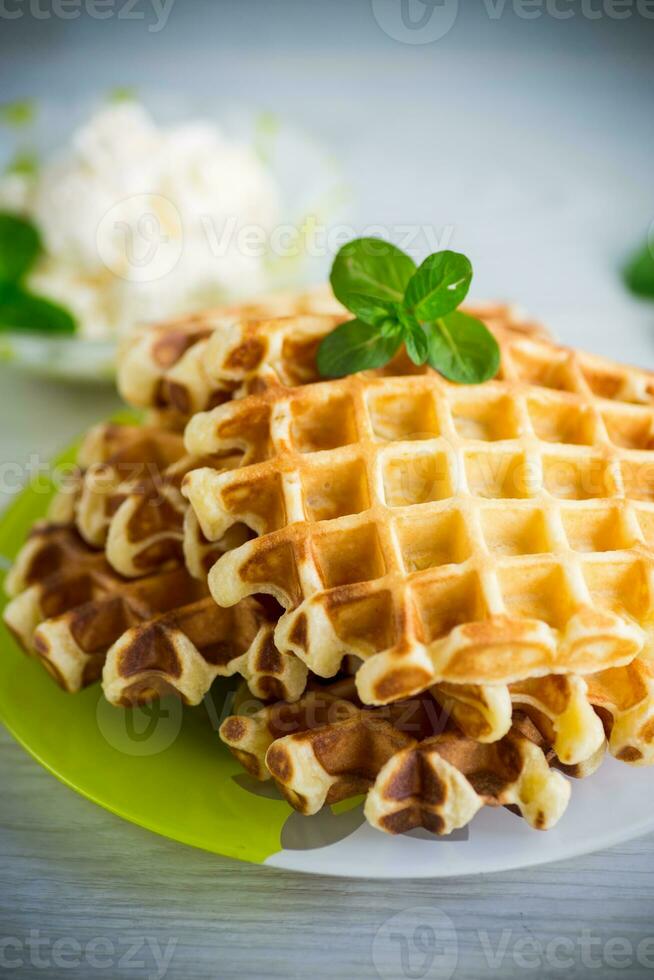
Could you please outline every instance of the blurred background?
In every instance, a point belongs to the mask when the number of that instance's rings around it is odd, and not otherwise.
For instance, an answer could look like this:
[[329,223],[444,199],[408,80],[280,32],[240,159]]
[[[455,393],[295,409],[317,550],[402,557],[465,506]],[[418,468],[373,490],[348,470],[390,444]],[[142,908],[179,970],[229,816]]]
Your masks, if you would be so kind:
[[[195,117],[211,121],[263,166],[279,197],[274,210],[255,174],[252,185],[263,201],[251,220],[265,224],[268,236],[278,224],[301,230],[302,255],[295,261],[239,270],[237,293],[326,277],[334,248],[356,233],[388,236],[419,259],[440,246],[464,251],[473,261],[472,299],[510,300],[546,323],[562,341],[654,367],[654,302],[627,289],[622,273],[626,260],[654,236],[653,150],[654,3],[605,0],[465,3],[455,0],[134,0],[4,0],[0,6],[0,59],[4,110],[0,124],[0,158],[8,169],[43,167],[102,106],[143,105],[156,126],[178,125]],[[118,404],[110,384],[98,376],[89,384],[58,381],[20,369],[16,353],[5,349],[6,363],[0,367],[0,397],[4,418],[3,457],[22,464],[31,453],[46,455]],[[227,170],[218,168],[212,235],[230,215],[231,197],[220,197],[230,180],[240,186],[244,169],[235,157]],[[78,203],[67,198],[54,209],[40,202],[48,240],[70,247],[59,232]],[[187,266],[229,279],[209,240],[207,255],[186,253]],[[149,283],[147,311],[165,312],[169,273],[165,270]],[[111,136],[128,158],[137,136],[118,118]],[[184,166],[193,171],[204,144],[185,135]],[[130,163],[141,175],[125,185],[131,192],[151,192],[136,152]],[[145,140],[142,160],[178,152]],[[307,258],[307,219],[320,229]],[[66,287],[59,282],[55,299],[66,304]],[[58,186],[56,169],[50,171],[50,186]],[[108,198],[100,215],[113,212]],[[103,150],[101,131],[93,146]],[[110,169],[115,146],[104,163]]]

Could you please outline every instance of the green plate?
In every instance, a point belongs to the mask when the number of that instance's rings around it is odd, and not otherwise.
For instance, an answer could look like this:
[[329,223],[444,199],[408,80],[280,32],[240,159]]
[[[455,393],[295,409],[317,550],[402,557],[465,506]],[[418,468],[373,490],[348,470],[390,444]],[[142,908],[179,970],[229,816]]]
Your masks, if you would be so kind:
[[[231,706],[233,685],[218,680],[201,706],[188,709],[172,698],[131,712],[112,707],[103,698],[98,684],[72,696],[59,689],[38,661],[27,658],[5,628],[0,630],[0,719],[19,742],[54,775],[90,799],[126,819],[170,838],[225,855],[259,863],[281,849],[281,830],[292,811],[282,799],[267,798],[265,785],[249,779],[219,740],[217,728]],[[27,488],[6,511],[0,522],[0,553],[4,576],[34,520],[44,515],[54,487],[44,487],[42,483]],[[62,465],[74,461],[74,447],[57,461]],[[2,607],[7,604],[3,589]]]

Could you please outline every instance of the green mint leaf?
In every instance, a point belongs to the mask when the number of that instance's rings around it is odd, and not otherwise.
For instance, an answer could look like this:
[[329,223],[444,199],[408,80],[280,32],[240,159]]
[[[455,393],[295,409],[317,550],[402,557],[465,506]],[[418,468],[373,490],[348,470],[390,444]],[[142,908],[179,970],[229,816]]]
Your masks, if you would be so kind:
[[427,336],[423,328],[418,322],[413,315],[404,310],[399,310],[398,316],[406,349],[411,360],[417,365],[424,364],[428,357],[429,349]]
[[402,336],[399,330],[389,336],[382,336],[375,327],[356,319],[342,324],[324,338],[319,347],[317,357],[317,364],[320,375],[327,378],[340,377],[361,371],[381,367],[392,359],[402,343]]
[[428,339],[422,327],[418,325],[405,333],[404,338],[405,346],[408,354],[413,363],[417,365],[424,364],[428,357],[429,353]]
[[375,324],[376,329],[382,337],[392,337],[397,335],[402,332],[403,328],[400,319],[401,310],[397,316],[391,316]]
[[332,289],[337,299],[358,318],[367,323],[375,324],[394,316],[396,305],[402,303],[407,285],[416,268],[412,259],[394,245],[377,238],[360,238],[350,242],[340,249],[333,262],[330,278]]
[[455,310],[467,295],[472,277],[472,267],[470,261],[464,254],[446,250],[434,253],[426,258],[409,281],[404,298],[405,307],[412,311],[416,318],[422,322],[435,320]]
[[429,346],[429,364],[449,380],[465,384],[474,384],[483,382],[495,376],[499,368],[500,354],[497,342],[486,326],[479,319],[457,311],[448,314],[428,326]]
[[10,213],[0,212],[0,283],[12,283],[18,281],[27,273],[34,263],[41,247],[40,237],[38,231],[32,223],[25,219]]
[[5,284],[0,287],[0,331],[11,331],[68,334],[74,334],[76,329],[75,319],[67,310],[57,304],[23,290],[20,286]]
[[624,271],[624,279],[628,288],[637,295],[649,298],[654,298],[654,255],[650,247],[647,243],[630,261]]

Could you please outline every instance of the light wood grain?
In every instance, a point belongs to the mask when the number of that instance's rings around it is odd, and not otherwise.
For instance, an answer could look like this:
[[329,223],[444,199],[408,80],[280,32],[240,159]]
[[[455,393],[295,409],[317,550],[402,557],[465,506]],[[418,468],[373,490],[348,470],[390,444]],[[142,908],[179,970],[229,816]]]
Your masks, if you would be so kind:
[[[594,855],[533,870],[444,881],[371,882],[296,875],[243,864],[179,845],[124,822],[81,798],[46,773],[3,731],[0,740],[0,784],[3,788],[0,821],[0,937],[17,937],[22,943],[32,928],[49,941],[72,936],[84,947],[94,937],[107,937],[117,950],[111,970],[91,971],[84,961],[76,968],[50,968],[47,976],[124,978],[156,976],[154,961],[145,950],[136,957],[144,966],[117,962],[135,940],[150,936],[164,946],[174,939],[174,951],[167,974],[168,980],[243,977],[377,977],[372,948],[375,933],[392,914],[431,905],[447,913],[456,926],[459,950],[457,977],[507,977],[544,974],[515,961],[516,941],[531,937],[545,945],[554,937],[568,937],[577,945],[584,928],[601,942],[592,955],[599,957],[608,938],[625,937],[635,948],[643,936],[654,935],[654,835]],[[484,954],[484,940],[495,950],[509,929],[508,953],[498,966],[489,965]],[[386,960],[387,973],[375,954],[383,975],[403,977],[398,947]],[[635,961],[630,969],[592,970],[603,977],[646,974]],[[44,971],[27,965],[11,975],[44,976]],[[577,954],[577,969],[585,973]]]

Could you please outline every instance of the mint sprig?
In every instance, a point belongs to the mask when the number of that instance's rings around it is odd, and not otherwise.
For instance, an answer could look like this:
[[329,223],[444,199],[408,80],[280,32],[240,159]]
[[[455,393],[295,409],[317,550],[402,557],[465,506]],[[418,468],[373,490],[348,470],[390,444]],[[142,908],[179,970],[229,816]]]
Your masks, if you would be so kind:
[[7,213],[0,213],[0,283],[14,283],[23,277],[33,265],[41,250],[41,242],[39,234],[35,226],[26,220],[15,215]]
[[654,298],[654,252],[648,241],[630,260],[624,271],[624,278],[627,286],[634,294],[650,299]]
[[466,255],[448,250],[433,253],[418,268],[410,257],[392,244],[376,238],[362,238],[348,242],[337,254],[333,263],[330,279],[334,295],[357,318],[341,325],[323,340],[318,350],[317,363],[320,374],[325,377],[340,377],[363,370],[381,367],[393,358],[403,343],[411,360],[418,365],[427,363],[450,380],[464,384],[480,383],[494,376],[499,368],[499,349],[495,338],[481,321],[456,310],[468,293],[472,277],[472,266]]
[[26,219],[13,214],[0,212],[0,331],[9,330],[73,334],[76,328],[75,318],[65,308],[45,298],[34,295],[22,284],[36,261],[42,249],[40,236],[35,226]]

